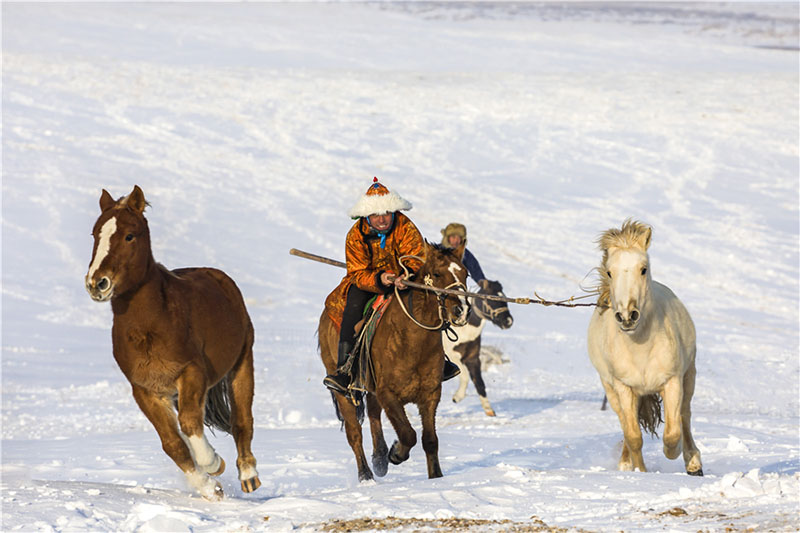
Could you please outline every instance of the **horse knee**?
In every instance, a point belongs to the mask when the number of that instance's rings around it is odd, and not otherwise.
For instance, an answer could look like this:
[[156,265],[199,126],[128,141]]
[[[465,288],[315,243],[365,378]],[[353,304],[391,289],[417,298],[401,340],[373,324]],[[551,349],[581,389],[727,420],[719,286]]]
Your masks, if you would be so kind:
[[635,453],[640,452],[643,446],[643,439],[640,433],[637,435],[625,435],[624,437],[625,445],[628,449],[631,454]]
[[669,431],[665,430],[663,438],[664,453],[667,458],[672,460],[676,458],[681,454],[682,448],[682,435],[679,427],[677,430],[671,430]]

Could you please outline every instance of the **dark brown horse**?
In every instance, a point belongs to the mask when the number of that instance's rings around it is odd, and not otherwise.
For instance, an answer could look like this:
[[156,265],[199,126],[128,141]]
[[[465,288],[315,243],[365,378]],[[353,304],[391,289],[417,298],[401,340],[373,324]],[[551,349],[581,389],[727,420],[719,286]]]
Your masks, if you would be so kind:
[[93,228],[94,244],[91,263],[85,281],[90,296],[99,303],[110,300],[113,313],[112,341],[114,358],[131,385],[137,404],[156,429],[164,450],[185,474],[190,485],[208,499],[220,499],[223,494],[220,484],[209,476],[220,476],[226,465],[204,436],[203,423],[232,434],[237,445],[239,478],[244,492],[252,492],[260,486],[255,459],[251,451],[253,420],[251,411],[254,383],[252,350],[254,331],[239,289],[225,273],[211,268],[184,268],[170,271],[153,259],[148,225],[143,213],[147,204],[141,189],[136,185],[129,195],[116,202],[105,189],[100,198],[101,213]]
[[[378,477],[385,475],[388,469],[388,460],[397,465],[408,459],[410,451],[417,442],[417,435],[407,418],[404,406],[409,403],[415,403],[422,419],[422,445],[426,455],[429,478],[441,477],[442,473],[438,457],[438,439],[435,427],[435,415],[440,400],[444,356],[440,326],[442,320],[465,319],[466,303],[455,296],[439,297],[431,291],[413,288],[400,293],[407,313],[396,296],[392,300],[384,312],[373,339],[371,353],[374,382],[366,384],[366,405],[373,442],[372,464]],[[451,251],[432,245],[427,245],[425,262],[415,277],[417,283],[429,283],[438,288],[465,287],[467,272],[459,260],[459,250]],[[332,393],[337,405],[337,411],[344,423],[347,439],[356,457],[359,481],[373,479],[373,475],[367,463],[363,447],[360,420],[363,416],[363,403],[358,408],[340,393]],[[338,332],[327,313],[323,312],[318,329],[321,358],[329,375],[335,371],[337,359]],[[381,419],[381,411],[385,411],[398,437],[389,451],[384,440]]]

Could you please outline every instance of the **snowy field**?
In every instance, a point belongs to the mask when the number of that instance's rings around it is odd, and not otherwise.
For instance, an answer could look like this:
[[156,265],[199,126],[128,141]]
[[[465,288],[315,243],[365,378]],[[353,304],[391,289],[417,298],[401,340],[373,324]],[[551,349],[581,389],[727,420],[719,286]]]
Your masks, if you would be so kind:
[[[432,531],[439,526],[474,530],[689,531],[797,531],[800,527],[800,202],[797,3],[661,4],[502,3],[34,4],[2,3],[2,531],[314,531],[351,528]],[[359,485],[353,455],[335,418],[316,348],[315,326],[325,298],[343,271],[288,255],[292,247],[342,260],[348,210],[375,175],[414,204],[410,216],[430,241],[451,220],[467,224],[470,247],[489,277],[502,282],[508,295],[556,299],[580,294],[601,259],[594,242],[599,233],[631,216],[653,225],[652,274],[683,299],[697,326],[698,350],[693,426],[706,477],[687,477],[681,460],[666,460],[659,440],[645,438],[646,473],[616,471],[621,433],[615,413],[599,410],[603,394],[584,341],[591,310],[514,306],[512,329],[486,328],[483,341],[501,350],[506,361],[483,373],[498,417],[486,418],[472,386],[463,403],[450,402],[457,383],[445,382],[438,420],[443,479],[428,480],[421,445],[384,477]],[[219,434],[210,438],[230,466],[221,478],[227,499],[211,504],[192,493],[137,407],[111,353],[111,307],[91,301],[83,286],[92,248],[91,232],[103,187],[118,198],[136,184],[145,191],[155,259],[170,267],[213,265],[232,275],[244,293],[256,330],[255,452],[263,486],[251,495],[239,490],[232,438]]]

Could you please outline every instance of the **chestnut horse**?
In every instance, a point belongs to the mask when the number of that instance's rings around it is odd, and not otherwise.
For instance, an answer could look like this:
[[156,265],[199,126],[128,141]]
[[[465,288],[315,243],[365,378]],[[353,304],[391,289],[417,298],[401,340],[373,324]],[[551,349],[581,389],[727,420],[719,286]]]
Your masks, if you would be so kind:
[[691,401],[695,387],[696,338],[694,325],[685,307],[668,287],[651,279],[648,253],[652,232],[650,226],[627,219],[620,229],[613,228],[605,232],[598,241],[604,256],[598,271],[600,275],[599,298],[588,329],[588,350],[591,361],[597,370],[611,407],[618,415],[624,438],[621,457],[618,464],[618,469],[646,471],[642,455],[643,440],[640,426],[654,434],[661,419],[661,399],[664,413],[663,452],[668,459],[676,459],[682,452],[686,470],[689,475],[703,476],[700,453],[693,439],[691,429]]
[[148,204],[141,189],[136,185],[129,195],[116,202],[105,189],[100,198],[101,213],[93,228],[94,243],[91,263],[85,279],[86,288],[93,300],[100,302],[110,301],[113,314],[112,338],[114,359],[131,385],[135,401],[157,431],[164,450],[185,474],[190,485],[207,499],[220,499],[223,495],[220,483],[211,477],[221,475],[226,465],[204,436],[203,423],[232,434],[237,446],[239,477],[243,491],[252,492],[260,486],[255,459],[251,451],[253,431],[252,404],[254,383],[252,350],[254,331],[239,289],[225,273],[211,268],[184,268],[170,271],[153,259],[148,225],[143,213]]
[[[457,333],[457,340],[452,340],[443,332],[443,346],[448,357],[459,366],[461,373],[459,377],[459,385],[452,398],[453,402],[459,402],[465,398],[468,380],[471,379],[477,391],[483,410],[487,416],[495,416],[495,412],[488,399],[484,382],[482,377],[480,356],[481,346],[481,334],[485,325],[489,321],[501,329],[507,329],[512,326],[513,320],[507,303],[501,301],[480,299],[469,297],[472,305],[465,325],[452,328]],[[502,286],[499,281],[481,280],[478,294],[484,294],[496,296],[504,296]]]
[[[435,427],[435,415],[440,400],[444,355],[440,325],[443,319],[450,321],[466,320],[467,302],[455,296],[438,296],[433,292],[411,287],[402,293],[396,292],[383,314],[373,337],[371,350],[373,382],[366,384],[366,404],[373,444],[372,464],[378,476],[384,476],[389,468],[387,460],[396,465],[408,460],[410,451],[417,443],[417,435],[407,418],[404,406],[409,403],[416,403],[422,422],[422,444],[427,460],[428,478],[442,477],[438,454],[438,439]],[[418,283],[424,281],[435,287],[466,289],[466,270],[458,258],[464,249],[454,251],[428,244],[424,263],[414,278]],[[363,402],[357,408],[350,399],[338,393],[332,393],[337,407],[337,413],[343,421],[348,441],[355,455],[360,482],[374,478],[367,463],[363,447],[360,421],[363,417]],[[323,311],[318,330],[320,354],[328,375],[336,371],[339,334],[327,312]],[[384,438],[381,420],[384,410],[398,438],[388,451]]]

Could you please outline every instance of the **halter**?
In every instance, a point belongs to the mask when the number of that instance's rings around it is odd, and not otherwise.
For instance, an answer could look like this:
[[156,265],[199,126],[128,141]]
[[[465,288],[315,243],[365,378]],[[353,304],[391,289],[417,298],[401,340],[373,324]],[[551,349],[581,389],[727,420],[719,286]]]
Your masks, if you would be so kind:
[[494,322],[495,318],[504,312],[509,312],[509,309],[507,305],[495,308],[490,307],[485,300],[481,299],[472,306],[478,316],[482,319],[487,319],[492,322]]
[[[432,326],[428,326],[415,319],[405,306],[402,299],[399,294],[399,288],[395,284],[394,291],[401,308],[408,318],[418,326],[429,331],[444,331],[448,338],[454,342],[458,339],[457,334],[452,329],[451,323],[457,326],[462,326],[466,324],[466,317],[468,313],[465,313],[465,319],[460,323],[444,318],[443,312],[449,315],[445,305],[446,295],[441,293],[437,294],[439,324]],[[424,260],[418,256],[412,255],[405,255],[400,257],[398,261],[406,276],[410,273],[408,269],[402,261],[407,258],[413,258],[422,261]],[[467,289],[463,283],[457,281],[445,287],[445,289],[460,288],[466,292]],[[425,285],[430,287],[434,287],[432,279],[430,275],[426,275],[423,280]],[[455,338],[451,338],[451,332]]]

